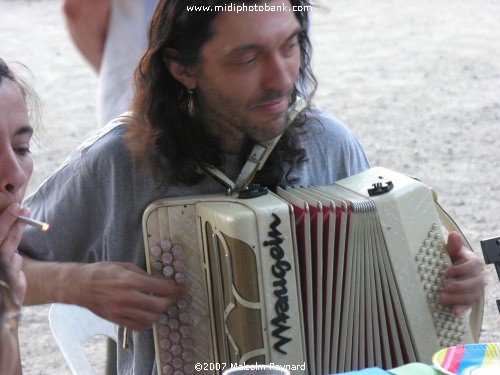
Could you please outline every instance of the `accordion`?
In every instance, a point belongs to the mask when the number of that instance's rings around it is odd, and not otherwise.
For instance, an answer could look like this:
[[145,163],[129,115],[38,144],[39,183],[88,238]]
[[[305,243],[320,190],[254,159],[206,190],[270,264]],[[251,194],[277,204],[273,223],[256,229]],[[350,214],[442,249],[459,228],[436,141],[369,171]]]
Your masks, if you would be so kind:
[[446,252],[442,224],[432,190],[417,180],[383,168],[373,168],[329,186],[278,188],[276,194],[263,189],[252,188],[233,196],[221,194],[166,199],[153,202],[144,212],[143,227],[148,272],[155,277],[172,279],[186,286],[187,295],[169,307],[153,326],[158,374],[183,373],[220,373],[225,369],[240,364],[273,364],[286,367],[294,374],[329,374],[376,366],[389,369],[414,361],[430,363],[433,353],[444,347],[467,343],[477,342],[482,318],[482,304],[478,304],[466,317],[455,317],[449,309],[436,300],[450,260]]

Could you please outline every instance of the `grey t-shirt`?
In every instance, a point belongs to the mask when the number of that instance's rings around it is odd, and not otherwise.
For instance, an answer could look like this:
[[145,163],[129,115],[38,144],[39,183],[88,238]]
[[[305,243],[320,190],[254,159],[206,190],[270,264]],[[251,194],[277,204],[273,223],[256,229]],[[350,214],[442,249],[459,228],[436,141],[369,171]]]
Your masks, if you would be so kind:
[[[51,224],[50,231],[42,233],[29,227],[26,231],[19,249],[34,259],[63,262],[82,262],[87,263],[103,261],[131,262],[145,269],[145,255],[141,222],[144,210],[153,201],[162,198],[224,192],[225,188],[210,178],[206,178],[199,184],[191,186],[166,181],[158,176],[148,165],[133,158],[124,142],[124,128],[122,124],[114,124],[103,129],[99,134],[83,143],[65,162],[25,203],[32,210],[32,216]],[[290,177],[297,178],[296,185],[328,185],[338,180],[365,170],[369,167],[363,148],[350,131],[342,124],[324,112],[316,112],[308,117],[320,120],[309,120],[305,126],[306,132],[299,140],[307,153],[307,161],[291,172]],[[122,349],[118,342],[118,370],[120,374],[156,374],[153,336],[152,329],[143,332],[134,332],[129,349]],[[227,156],[225,165],[221,168],[234,182],[239,172],[237,157]]]

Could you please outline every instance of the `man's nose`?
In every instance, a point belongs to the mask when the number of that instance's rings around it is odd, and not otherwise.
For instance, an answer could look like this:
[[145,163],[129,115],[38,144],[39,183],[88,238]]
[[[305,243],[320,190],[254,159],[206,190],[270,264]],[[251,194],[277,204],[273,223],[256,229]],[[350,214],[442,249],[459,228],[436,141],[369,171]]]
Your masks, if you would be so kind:
[[264,66],[265,72],[263,79],[264,88],[267,90],[273,90],[277,92],[285,92],[291,89],[295,82],[296,74],[294,66],[295,64],[288,58],[276,54],[268,57],[268,58]]

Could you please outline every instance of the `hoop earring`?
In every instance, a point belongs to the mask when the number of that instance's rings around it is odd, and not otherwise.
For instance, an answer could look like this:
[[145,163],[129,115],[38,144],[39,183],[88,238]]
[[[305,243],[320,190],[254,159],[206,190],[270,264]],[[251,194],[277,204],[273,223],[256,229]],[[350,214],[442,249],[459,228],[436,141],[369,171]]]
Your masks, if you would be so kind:
[[188,96],[188,113],[191,115],[193,115],[194,107],[194,90],[189,88],[186,89]]

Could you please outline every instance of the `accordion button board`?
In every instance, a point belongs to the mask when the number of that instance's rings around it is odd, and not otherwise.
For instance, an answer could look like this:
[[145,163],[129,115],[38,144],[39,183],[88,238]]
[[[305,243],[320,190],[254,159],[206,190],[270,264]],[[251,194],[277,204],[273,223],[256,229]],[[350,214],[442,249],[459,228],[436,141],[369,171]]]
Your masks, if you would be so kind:
[[144,213],[143,225],[148,272],[158,278],[168,278],[187,287],[187,296],[169,307],[154,325],[157,369],[159,374],[219,373],[236,364],[272,363],[288,367],[295,374],[325,374],[349,371],[376,366],[389,369],[411,362],[431,363],[432,354],[444,347],[474,342],[479,333],[471,331],[470,316],[455,317],[449,308],[439,303],[438,296],[451,263],[446,251],[445,238],[430,188],[417,180],[383,168],[374,168],[340,181],[330,186],[314,187],[290,187],[253,199],[239,199],[235,196],[215,195],[167,199],[155,202]]
[[[301,373],[305,373],[305,366],[299,285],[297,281],[292,218],[289,205],[274,195],[268,194],[254,199],[239,199],[222,195],[169,199],[153,203],[145,212],[143,224],[148,272],[156,277],[171,279],[186,286],[188,297],[173,304],[154,325],[157,370],[159,374],[192,373],[212,374],[240,364],[273,363],[277,364],[293,362],[302,367]],[[176,255],[174,251],[176,247],[184,249]],[[180,268],[174,264],[180,261]]]

